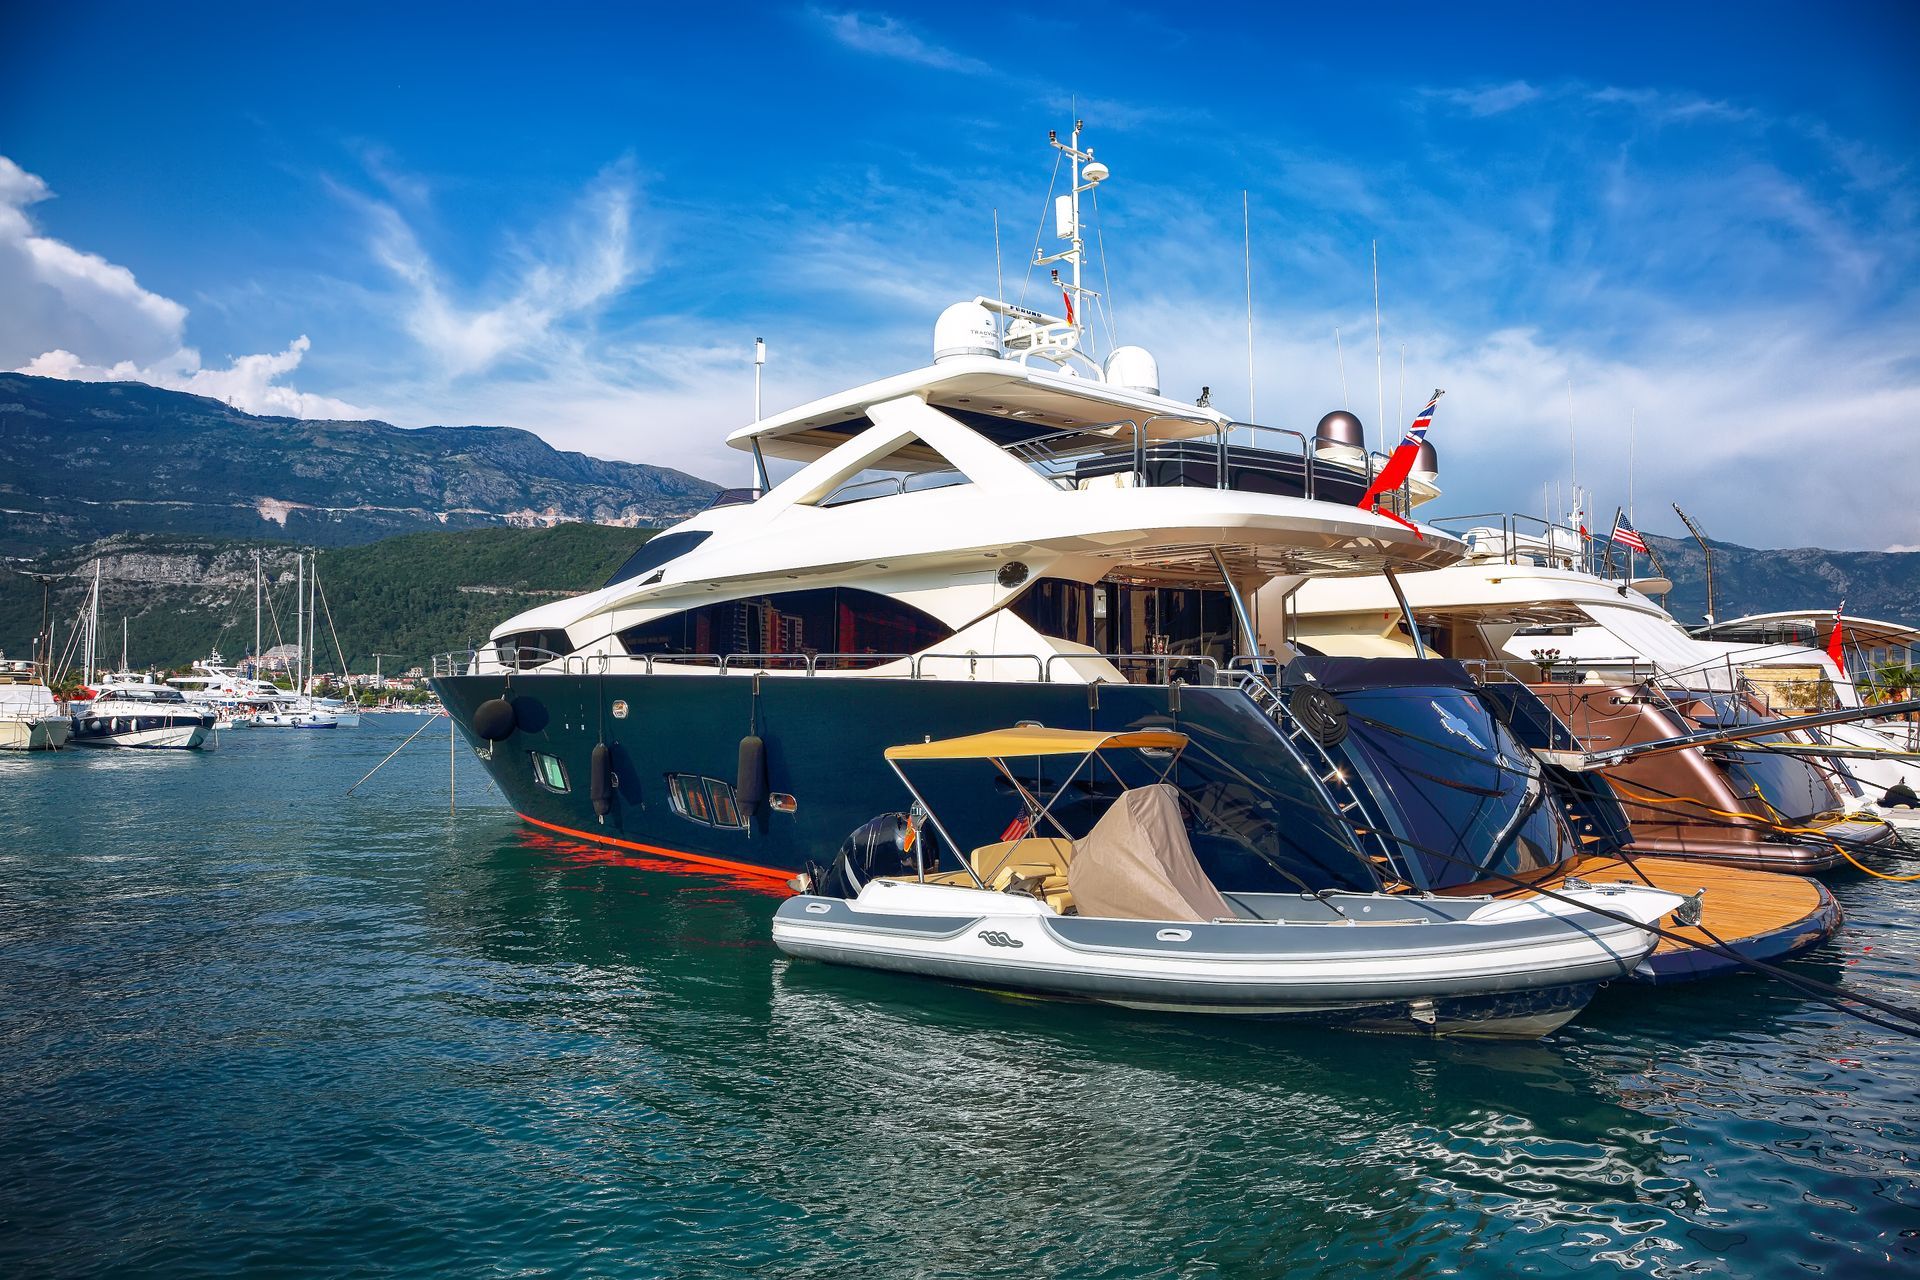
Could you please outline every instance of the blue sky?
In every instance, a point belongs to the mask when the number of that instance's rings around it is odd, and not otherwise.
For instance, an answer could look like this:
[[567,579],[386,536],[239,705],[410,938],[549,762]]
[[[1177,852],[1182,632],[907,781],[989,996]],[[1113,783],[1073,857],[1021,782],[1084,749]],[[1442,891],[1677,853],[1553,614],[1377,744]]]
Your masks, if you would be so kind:
[[1252,215],[1258,418],[1298,429],[1345,400],[1379,433],[1368,246],[1380,243],[1388,435],[1434,385],[1449,389],[1435,426],[1449,511],[1530,508],[1568,472],[1568,383],[1581,471],[1606,519],[1624,495],[1629,415],[1638,410],[1636,500],[1643,527],[1677,533],[1676,498],[1716,536],[1756,544],[1920,548],[1919,97],[1909,63],[1920,42],[1920,8],[1909,5],[1408,9],[1215,5],[1087,9],[1085,19],[967,7],[687,6],[148,7],[14,6],[0,63],[0,298],[0,366],[82,377],[131,376],[220,395],[258,411],[527,426],[567,449],[677,465],[730,482],[746,470],[719,438],[751,415],[750,340],[768,338],[770,408],[923,363],[940,306],[994,288],[994,210],[1011,292],[1017,293],[1052,169],[1045,136],[1078,109],[1112,174],[1100,207],[1116,337],[1156,351],[1168,390],[1247,410],[1241,190]]

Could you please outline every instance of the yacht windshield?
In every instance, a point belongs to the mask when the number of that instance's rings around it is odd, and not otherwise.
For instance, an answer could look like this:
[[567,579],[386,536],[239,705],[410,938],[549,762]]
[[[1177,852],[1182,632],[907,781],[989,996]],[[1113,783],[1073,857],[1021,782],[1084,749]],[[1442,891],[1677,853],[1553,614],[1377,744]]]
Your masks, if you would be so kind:
[[[1744,783],[1781,817],[1792,822],[1835,810],[1840,801],[1819,769],[1804,758],[1732,746],[1711,748],[1710,753],[1725,765],[1736,784]],[[1763,723],[1767,719],[1736,696],[1716,693],[1701,698],[1711,709],[1711,714],[1695,716],[1702,725],[1716,727]],[[1785,735],[1773,735],[1755,741],[1762,743],[1782,743],[1791,740]]]
[[1441,888],[1482,879],[1492,872],[1512,874],[1550,865],[1579,851],[1537,762],[1469,689],[1436,685],[1344,690],[1338,695],[1348,708],[1350,732],[1341,750],[1369,786],[1410,859],[1420,864],[1432,887]]
[[709,531],[687,531],[656,535],[640,546],[603,585],[609,587],[649,572],[689,552],[711,536]]

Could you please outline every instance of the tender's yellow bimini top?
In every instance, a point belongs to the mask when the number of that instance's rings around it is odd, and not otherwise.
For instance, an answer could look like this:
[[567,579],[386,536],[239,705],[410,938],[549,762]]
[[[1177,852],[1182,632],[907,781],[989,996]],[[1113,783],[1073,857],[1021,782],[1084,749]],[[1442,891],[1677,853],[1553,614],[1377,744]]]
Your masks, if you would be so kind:
[[887,748],[884,754],[888,760],[921,759],[985,759],[1007,757],[1084,754],[1107,747],[1126,748],[1179,749],[1188,744],[1187,735],[1172,731],[1137,731],[1123,732],[1059,729],[1040,727],[1014,727],[936,741],[906,744]]

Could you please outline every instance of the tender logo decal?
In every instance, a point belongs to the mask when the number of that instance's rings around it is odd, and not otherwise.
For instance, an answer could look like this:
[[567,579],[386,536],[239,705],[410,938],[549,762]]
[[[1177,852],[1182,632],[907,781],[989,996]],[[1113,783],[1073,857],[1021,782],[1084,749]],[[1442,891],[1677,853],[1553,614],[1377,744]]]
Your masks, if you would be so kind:
[[1475,735],[1466,721],[1436,700],[1433,705],[1439,715],[1442,727],[1448,732],[1464,739],[1481,751],[1487,750],[1486,744],[1482,743]]
[[1022,942],[1011,937],[1003,931],[989,931],[983,930],[976,935],[991,946],[1007,948],[1020,948],[1024,946]]
[[628,712],[628,703],[624,700],[614,700],[611,706],[611,713],[615,719],[623,719],[627,718]]

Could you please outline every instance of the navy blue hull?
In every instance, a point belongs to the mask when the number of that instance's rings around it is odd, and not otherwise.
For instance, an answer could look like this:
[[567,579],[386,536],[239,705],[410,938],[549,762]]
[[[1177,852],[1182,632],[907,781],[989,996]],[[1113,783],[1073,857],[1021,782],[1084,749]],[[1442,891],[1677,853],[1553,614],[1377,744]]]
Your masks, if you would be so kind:
[[[523,818],[541,826],[649,852],[787,878],[810,861],[827,864],[850,831],[881,813],[903,810],[911,799],[882,756],[888,746],[1003,727],[1024,720],[1071,728],[1179,727],[1194,740],[1179,765],[1184,786],[1207,788],[1256,839],[1283,838],[1330,862],[1332,880],[1370,889],[1331,833],[1307,780],[1266,719],[1244,694],[1226,688],[973,682],[846,677],[730,677],[699,675],[438,677],[433,684],[504,794]],[[1012,790],[986,791],[979,767],[941,765],[916,772],[913,779],[962,842],[994,840],[1021,808]],[[671,776],[736,784],[743,736],[764,738],[767,791],[791,799],[790,811],[765,806],[738,828],[702,821],[676,802]],[[1248,889],[1285,888],[1258,858],[1224,839],[1206,858],[1225,886]],[[511,736],[490,744],[473,732],[475,708],[504,695],[515,709]],[[591,797],[592,753],[604,741],[615,780],[607,815],[597,815]],[[1091,804],[1102,792],[1082,792]]]

